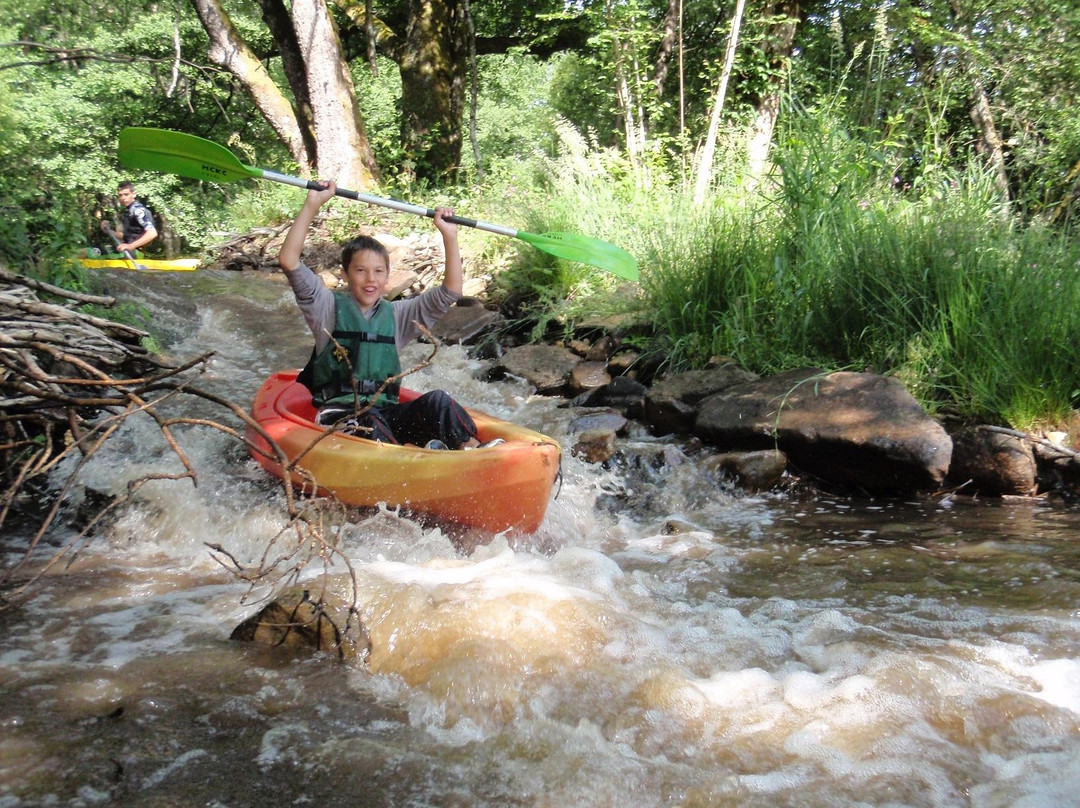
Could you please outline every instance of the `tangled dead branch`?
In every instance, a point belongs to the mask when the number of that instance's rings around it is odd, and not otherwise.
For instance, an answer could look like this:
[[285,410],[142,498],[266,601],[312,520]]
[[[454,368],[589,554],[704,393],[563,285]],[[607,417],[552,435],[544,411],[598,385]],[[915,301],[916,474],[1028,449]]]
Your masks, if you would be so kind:
[[[248,413],[246,408],[197,386],[212,352],[175,366],[152,353],[143,345],[149,333],[81,311],[86,304],[107,308],[116,304],[112,298],[75,293],[0,268],[0,482],[0,531],[16,511],[35,526],[25,544],[3,548],[12,560],[0,570],[0,611],[27,598],[34,583],[58,565],[68,563],[109,514],[124,506],[150,480],[189,480],[198,485],[197,471],[175,438],[174,428],[193,426],[218,430],[257,450],[244,431],[213,419],[164,416],[161,404],[180,396],[196,397],[215,404],[265,441],[275,460],[291,472],[300,458],[290,461],[276,443]],[[352,589],[345,632],[359,630],[356,618],[357,579],[347,558],[340,553],[327,523],[342,521],[346,509],[334,500],[305,495],[318,489],[315,479],[308,479],[297,493],[287,473],[283,482],[287,524],[266,543],[261,559],[243,564],[218,543],[206,543],[216,561],[250,586],[244,600],[258,589],[267,596],[296,584],[312,565],[321,566],[323,591],[315,593],[315,603],[323,601],[331,572],[346,568]],[[56,546],[45,547],[45,539],[74,493],[79,472],[130,417],[150,417],[182,469],[174,473],[151,473],[129,482],[123,495],[115,496],[81,521],[79,530]],[[58,466],[69,458],[74,461],[58,485]],[[429,364],[430,358],[402,376]]]

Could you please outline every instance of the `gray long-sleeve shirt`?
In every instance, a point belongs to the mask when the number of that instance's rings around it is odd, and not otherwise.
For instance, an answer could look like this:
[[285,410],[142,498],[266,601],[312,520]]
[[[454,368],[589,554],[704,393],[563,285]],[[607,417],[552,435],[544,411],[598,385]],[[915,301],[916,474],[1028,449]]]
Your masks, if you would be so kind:
[[[380,306],[389,305],[393,306],[395,317],[395,344],[398,352],[421,335],[421,327],[430,328],[463,296],[441,285],[427,290],[419,296],[393,301],[381,300],[364,316],[369,320]],[[315,349],[318,353],[328,344],[336,320],[336,302],[333,294],[310,268],[300,261],[296,269],[285,273],[304,318],[315,337]]]

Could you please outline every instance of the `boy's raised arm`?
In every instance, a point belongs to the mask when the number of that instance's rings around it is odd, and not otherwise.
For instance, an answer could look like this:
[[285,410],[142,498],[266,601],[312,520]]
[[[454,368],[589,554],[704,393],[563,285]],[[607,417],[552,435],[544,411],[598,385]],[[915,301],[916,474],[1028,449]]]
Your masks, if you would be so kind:
[[444,216],[453,216],[453,210],[445,208],[437,208],[434,219],[435,225],[442,235],[444,248],[445,262],[443,285],[460,296],[463,292],[463,268],[458,239],[458,225],[444,220]]
[[325,183],[321,190],[310,190],[301,209],[290,228],[279,252],[279,264],[284,271],[291,272],[299,266],[301,253],[310,227],[319,210],[325,202],[334,196],[336,191],[336,184],[330,181]]

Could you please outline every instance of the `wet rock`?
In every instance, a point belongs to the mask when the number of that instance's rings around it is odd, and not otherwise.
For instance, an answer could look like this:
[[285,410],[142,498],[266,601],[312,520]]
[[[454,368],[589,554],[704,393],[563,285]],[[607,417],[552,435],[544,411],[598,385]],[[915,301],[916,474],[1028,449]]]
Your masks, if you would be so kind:
[[710,396],[734,386],[755,380],[757,376],[734,363],[730,362],[717,367],[672,375],[654,384],[645,397],[644,408],[644,418],[657,435],[676,433],[686,434],[693,432],[698,403]]
[[580,359],[564,347],[544,344],[532,344],[509,349],[502,357],[495,361],[493,370],[496,376],[510,374],[524,379],[534,387],[540,395],[561,395],[565,392],[570,372]]
[[608,362],[620,345],[620,341],[614,336],[609,334],[605,334],[596,340],[589,348],[585,356],[586,362]]
[[774,488],[781,480],[787,468],[787,459],[783,452],[775,450],[760,450],[748,452],[731,452],[718,454],[706,459],[703,465],[709,470],[730,479],[741,489],[756,493]]
[[587,341],[578,339],[572,339],[566,343],[566,347],[572,352],[577,355],[584,358],[588,352],[590,345]]
[[636,373],[635,366],[640,359],[640,353],[633,351],[620,351],[609,358],[607,365],[608,372],[614,377],[628,376],[631,378],[636,378]]
[[293,649],[311,649],[333,654],[342,660],[354,659],[359,655],[365,660],[370,651],[370,643],[366,632],[355,617],[348,622],[342,610],[311,599],[307,590],[282,595],[236,627],[229,638],[234,640],[256,642],[272,646]]
[[588,463],[601,463],[609,460],[615,455],[615,433],[607,429],[590,429],[580,432],[571,450],[572,454]]
[[472,298],[461,298],[431,329],[432,335],[442,342],[449,344],[470,344],[477,341],[478,337],[490,331],[504,320],[499,312],[486,309],[479,300]]
[[963,493],[977,493],[990,496],[1013,495],[1030,495],[1035,491],[1037,469],[1032,443],[1021,438],[986,426],[967,426],[952,433],[953,453],[947,479],[951,485],[963,486]]
[[605,386],[612,381],[611,377],[607,372],[606,363],[586,360],[575,365],[570,374],[569,381],[569,389],[571,394],[578,394]]
[[686,434],[692,432],[697,412],[696,405],[674,398],[658,396],[646,396],[644,404],[644,415],[646,421],[657,435]]
[[700,532],[700,528],[692,523],[678,517],[671,517],[666,520],[659,530],[660,534],[666,536],[673,536],[690,534]]
[[618,435],[625,433],[628,423],[627,418],[611,410],[599,410],[599,411],[582,414],[569,423],[567,429],[568,434],[574,434],[594,430],[606,430]]
[[1039,490],[1060,495],[1069,500],[1080,499],[1080,458],[1074,450],[1037,444],[1034,449],[1038,472],[1037,476]]
[[952,456],[952,440],[938,422],[931,418],[897,380],[869,373],[845,372],[826,374],[810,369],[802,369],[735,386],[704,399],[698,411],[694,429],[703,439],[719,447],[743,450],[780,448],[796,467],[825,481],[869,493],[894,494],[935,489],[943,483]]
[[630,378],[619,375],[603,386],[584,393],[576,397],[570,402],[571,406],[611,407],[624,412],[633,407],[640,407],[648,391],[646,386]]

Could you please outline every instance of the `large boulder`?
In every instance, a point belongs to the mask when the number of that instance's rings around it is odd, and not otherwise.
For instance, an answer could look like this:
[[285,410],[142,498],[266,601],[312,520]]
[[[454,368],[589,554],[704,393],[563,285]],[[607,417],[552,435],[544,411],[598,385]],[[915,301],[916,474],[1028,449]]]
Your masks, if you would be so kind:
[[504,319],[498,311],[492,311],[484,307],[481,301],[474,298],[462,298],[453,306],[446,313],[431,329],[432,335],[439,340],[448,344],[471,344],[481,335],[498,326]]
[[786,454],[792,465],[823,480],[868,493],[893,494],[936,489],[943,483],[951,461],[952,441],[946,432],[895,379],[868,373],[839,372],[828,374],[816,369],[801,369],[730,387],[703,400],[698,409],[694,430],[702,439],[728,450],[778,449]]

